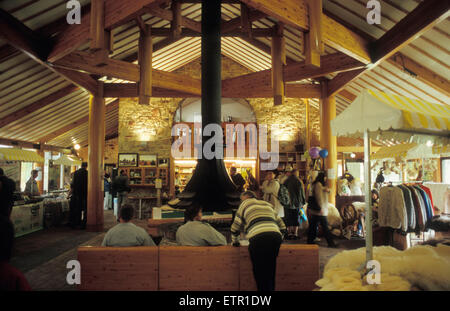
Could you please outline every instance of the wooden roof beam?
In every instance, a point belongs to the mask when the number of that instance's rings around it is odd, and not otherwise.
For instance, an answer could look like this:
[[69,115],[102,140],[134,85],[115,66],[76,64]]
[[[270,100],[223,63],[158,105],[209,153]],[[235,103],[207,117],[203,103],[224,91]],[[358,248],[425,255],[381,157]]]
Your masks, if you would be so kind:
[[307,0],[309,15],[309,32],[305,33],[305,61],[306,65],[316,67],[320,67],[320,56],[324,53],[322,21],[322,0]]
[[[339,53],[327,55],[321,57],[321,62],[322,66],[319,68],[309,67],[305,62],[301,62],[284,66],[283,71],[283,78],[284,82],[300,81],[309,78],[317,78],[331,73],[347,71],[365,67],[365,65],[354,59],[346,55]],[[271,86],[271,69],[269,69],[253,73],[224,80],[222,84],[228,88],[246,88],[250,89],[254,88],[258,88],[258,85],[267,85]]]
[[[222,21],[221,28],[221,34],[225,34],[225,33],[233,31],[243,26],[243,18],[244,17],[240,16],[235,18],[228,21]],[[246,9],[247,13],[244,13],[246,19],[245,24],[246,22],[246,27],[249,27],[249,24],[263,18],[267,17],[267,14],[264,13],[256,10],[249,10],[249,9],[245,4],[241,4],[241,11],[244,6]]]
[[[163,9],[158,6],[153,4],[154,5],[144,7],[144,11],[156,17],[173,22],[170,24],[173,24],[174,20],[174,12],[170,10]],[[181,10],[180,12],[180,16],[176,17],[177,21],[174,22],[180,24],[176,27],[182,26],[192,30],[198,33],[201,33],[201,23],[193,20],[189,18],[182,16],[181,15]],[[176,10],[176,5],[175,8]]]
[[[106,66],[99,67],[95,66],[93,57],[90,53],[86,52],[77,51],[59,60],[55,65],[74,70],[80,70],[95,74],[108,76],[135,82],[140,82],[140,71],[138,65],[119,60],[109,59]],[[152,86],[188,93],[195,95],[201,95],[201,83],[199,79],[195,79],[188,76],[154,69],[152,71]]]
[[[381,37],[371,44],[371,55],[373,60],[373,64],[369,65],[366,70],[370,70],[374,68],[383,61],[388,59],[398,51],[430,29],[435,25],[450,15],[449,5],[450,0],[426,0],[417,5],[417,7]],[[339,92],[346,87],[346,85],[364,74],[365,70],[357,70],[353,72],[340,73],[336,77],[332,79],[328,85],[328,94],[332,95]]]
[[394,26],[375,42],[372,44],[371,53],[374,65],[376,65],[392,56],[401,49],[436,25],[436,24],[450,16],[450,0],[426,0],[418,4],[416,8]]
[[140,76],[139,85],[139,104],[144,105],[148,105],[150,101],[152,94],[152,51],[153,47],[150,26],[146,25],[145,31],[140,31],[139,44],[138,48],[139,50],[138,54],[139,72]]
[[66,154],[70,154],[71,153],[70,149],[68,149],[56,146],[38,143],[37,144],[32,142],[5,138],[0,138],[0,144],[10,146],[24,148],[34,149],[38,150],[51,151],[61,152]]
[[181,34],[182,25],[181,4],[181,2],[177,0],[172,0],[171,7],[172,15],[171,26],[170,31],[171,29],[171,37],[175,39],[176,39],[180,38]]
[[[108,98],[134,98],[139,96],[138,89],[138,83],[104,83],[104,96]],[[193,95],[189,93],[184,92],[165,89],[156,87],[152,87],[152,97],[160,98],[164,97],[173,98],[181,98],[192,97]]]
[[284,102],[285,90],[284,85],[283,66],[286,65],[286,61],[285,42],[283,34],[284,27],[283,24],[277,24],[274,29],[275,34],[272,38],[271,55],[272,66],[271,71],[274,105],[280,105]]
[[[252,88],[231,88],[224,84],[222,88],[222,96],[228,98],[273,98],[273,91],[270,82],[270,76],[268,83],[261,84],[257,84]],[[316,84],[285,84],[285,96],[291,98],[319,98],[321,94],[320,85]],[[138,87],[136,83],[104,83],[105,88],[104,93],[104,97],[134,98],[138,97]],[[194,95],[184,92],[170,90],[156,87],[152,87],[152,97],[184,98],[191,97]]]
[[[90,40],[90,18],[91,13],[88,12],[82,16],[80,24],[75,24],[71,25],[64,31],[58,34],[55,38],[55,43],[48,57],[48,61],[52,63],[76,50],[82,45],[86,43]],[[109,30],[120,24],[122,22],[127,19],[132,18],[147,5],[166,2],[161,0],[136,0],[132,1],[112,0],[105,0],[105,12],[104,23],[105,29]]]
[[[362,37],[322,13],[323,40],[325,44],[360,61],[365,64],[371,63],[369,51],[369,42]],[[265,13],[270,16],[274,17],[279,21],[306,32],[310,30],[308,12],[306,0],[281,0],[277,1],[269,0],[242,0],[243,3]]]
[[10,14],[2,9],[0,9],[0,36],[13,46],[17,49],[32,56],[37,58],[42,61],[46,59],[52,46],[50,39],[35,32],[29,28]]
[[97,81],[93,79],[88,75],[74,72],[74,73],[63,70],[55,69],[45,61],[46,56],[48,53],[47,49],[51,46],[49,39],[43,38],[35,32],[34,32],[7,12],[0,10],[0,37],[6,40],[8,43],[27,55],[35,61],[61,76],[65,79],[93,93],[97,92]]

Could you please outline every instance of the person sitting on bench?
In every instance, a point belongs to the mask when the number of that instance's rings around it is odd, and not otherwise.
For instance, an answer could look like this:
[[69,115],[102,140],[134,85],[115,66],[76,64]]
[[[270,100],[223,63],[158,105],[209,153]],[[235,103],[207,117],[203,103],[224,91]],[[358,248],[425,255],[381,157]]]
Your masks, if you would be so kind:
[[143,228],[139,227],[129,221],[133,218],[134,211],[133,207],[129,205],[123,205],[120,211],[120,223],[115,226],[109,230],[106,234],[102,243],[102,246],[120,247],[143,246],[157,246],[149,235]]
[[209,224],[201,221],[202,215],[202,207],[199,205],[194,203],[193,205],[186,209],[185,214],[185,224],[178,228],[176,235],[176,240],[179,245],[186,246],[212,246],[227,245],[227,241],[226,238]]

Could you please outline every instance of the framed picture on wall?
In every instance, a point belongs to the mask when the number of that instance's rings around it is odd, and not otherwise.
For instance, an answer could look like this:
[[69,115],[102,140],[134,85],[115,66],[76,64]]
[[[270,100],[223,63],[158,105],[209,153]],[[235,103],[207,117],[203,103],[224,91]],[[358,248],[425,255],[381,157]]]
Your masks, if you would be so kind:
[[157,165],[157,155],[139,155],[139,166],[142,167],[156,167]]
[[121,153],[120,155],[119,153],[118,166],[121,167],[136,167],[138,164],[138,154],[136,153]]

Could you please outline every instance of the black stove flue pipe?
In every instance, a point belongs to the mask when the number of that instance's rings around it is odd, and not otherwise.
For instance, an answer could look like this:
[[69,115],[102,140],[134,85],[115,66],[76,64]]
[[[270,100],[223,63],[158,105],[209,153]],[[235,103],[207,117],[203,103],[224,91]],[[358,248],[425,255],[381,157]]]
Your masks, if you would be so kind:
[[[201,52],[202,86],[201,112],[202,116],[202,129],[209,124],[216,124],[221,125],[221,37],[220,33],[221,21],[221,0],[202,0],[202,33]],[[176,206],[180,208],[186,208],[196,201],[202,205],[204,211],[221,211],[230,210],[239,206],[239,194],[236,189],[226,170],[223,159],[215,159],[207,160],[203,154],[202,159],[199,159],[193,175],[183,192],[179,195],[180,201]],[[202,146],[211,138],[208,136],[202,136]]]

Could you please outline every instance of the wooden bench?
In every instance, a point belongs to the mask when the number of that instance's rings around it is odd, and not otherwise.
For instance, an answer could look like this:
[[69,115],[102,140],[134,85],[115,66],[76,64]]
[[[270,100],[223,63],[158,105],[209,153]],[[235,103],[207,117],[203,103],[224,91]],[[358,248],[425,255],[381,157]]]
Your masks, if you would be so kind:
[[[248,249],[245,245],[238,248],[230,246],[212,247],[160,246],[158,247],[79,247],[78,252],[78,259],[81,265],[81,283],[77,289],[82,290],[147,290],[180,291],[184,290],[195,291],[203,290],[222,291],[247,291],[256,290]],[[315,283],[319,278],[319,254],[317,245],[289,244],[282,244],[277,261],[276,290],[290,291],[311,290],[315,288]]]

